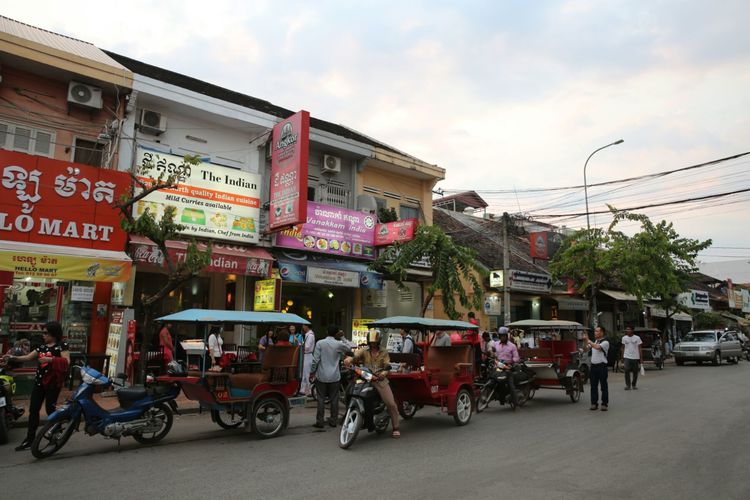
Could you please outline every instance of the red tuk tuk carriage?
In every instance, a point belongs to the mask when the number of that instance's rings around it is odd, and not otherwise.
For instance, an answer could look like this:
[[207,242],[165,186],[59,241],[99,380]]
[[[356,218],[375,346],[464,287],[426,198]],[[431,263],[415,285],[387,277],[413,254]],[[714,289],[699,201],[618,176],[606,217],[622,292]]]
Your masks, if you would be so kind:
[[[212,419],[224,429],[236,428],[243,424],[262,438],[276,437],[288,426],[289,412],[292,402],[291,398],[300,388],[299,371],[299,347],[288,345],[268,346],[261,364],[257,363],[259,371],[255,373],[214,372],[205,370],[205,363],[201,363],[201,371],[188,371],[187,376],[158,376],[157,381],[178,383],[187,398],[200,402],[201,408],[210,410]],[[235,311],[191,309],[159,318],[158,321],[200,324],[204,330],[204,346],[208,335],[208,326],[222,323],[252,325],[310,325],[308,321],[294,314]],[[203,346],[201,356],[207,355]]]
[[[419,354],[410,354],[390,353],[392,363],[399,363],[403,369],[389,373],[388,378],[401,415],[404,419],[411,419],[419,408],[427,405],[440,407],[442,411],[452,416],[457,425],[468,425],[474,410],[477,391],[474,384],[477,371],[475,360],[475,347],[478,342],[478,326],[466,322],[406,316],[395,316],[371,322],[369,326],[374,328],[415,330],[422,333],[427,342],[416,343],[423,349],[422,361]],[[431,345],[436,331],[471,332],[464,340],[447,347],[439,347]]]

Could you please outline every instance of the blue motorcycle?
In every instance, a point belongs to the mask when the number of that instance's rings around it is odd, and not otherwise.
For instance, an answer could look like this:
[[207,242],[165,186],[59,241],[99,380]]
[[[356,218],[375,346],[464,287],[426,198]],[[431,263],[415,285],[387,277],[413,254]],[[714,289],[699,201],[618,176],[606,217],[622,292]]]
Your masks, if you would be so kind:
[[140,443],[149,444],[157,442],[166,436],[172,427],[173,413],[177,410],[175,399],[181,390],[177,384],[155,385],[143,387],[122,387],[115,392],[121,407],[110,411],[102,409],[93,398],[95,387],[111,387],[114,382],[99,372],[86,366],[80,367],[82,382],[69,401],[49,416],[46,425],[37,433],[31,448],[33,456],[39,459],[49,457],[63,447],[74,432],[78,429],[83,418],[85,432],[90,435],[101,435],[118,440],[122,437],[131,436]]

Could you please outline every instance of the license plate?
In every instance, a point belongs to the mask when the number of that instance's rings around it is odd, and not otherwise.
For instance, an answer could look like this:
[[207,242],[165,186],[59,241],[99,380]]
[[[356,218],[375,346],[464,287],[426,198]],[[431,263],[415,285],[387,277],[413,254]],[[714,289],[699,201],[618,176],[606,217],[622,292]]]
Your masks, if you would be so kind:
[[2,407],[6,406],[6,398],[4,397],[0,397],[0,407]]

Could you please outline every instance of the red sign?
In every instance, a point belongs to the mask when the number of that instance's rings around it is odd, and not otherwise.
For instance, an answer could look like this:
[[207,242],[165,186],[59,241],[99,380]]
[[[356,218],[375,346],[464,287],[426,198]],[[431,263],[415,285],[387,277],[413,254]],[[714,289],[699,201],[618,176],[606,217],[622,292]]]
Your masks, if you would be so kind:
[[309,151],[309,111],[301,111],[273,127],[271,150],[270,211],[269,225],[270,231],[276,231],[305,221],[307,212],[308,163]]
[[548,232],[534,232],[529,234],[531,254],[531,257],[544,260],[549,260]]
[[385,246],[397,242],[411,241],[414,237],[414,233],[418,223],[417,219],[407,219],[401,221],[385,223],[376,225],[375,234],[375,246]]
[[112,205],[127,191],[131,180],[126,173],[20,153],[0,150],[0,240],[5,240],[74,247],[121,251],[125,246],[127,235],[120,227],[120,212]]

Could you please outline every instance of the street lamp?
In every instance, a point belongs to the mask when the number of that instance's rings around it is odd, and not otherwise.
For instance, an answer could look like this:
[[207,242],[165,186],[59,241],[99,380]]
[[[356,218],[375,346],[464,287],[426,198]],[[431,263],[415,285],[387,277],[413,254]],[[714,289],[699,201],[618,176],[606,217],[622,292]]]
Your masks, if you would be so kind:
[[[584,167],[584,186],[587,224],[587,229],[590,233],[590,219],[588,199],[586,170],[588,163],[593,155],[602,150],[611,146],[618,145],[624,142],[623,138],[601,147],[593,151],[586,160]],[[598,323],[596,296],[596,288],[594,283],[592,281],[591,292],[592,295],[591,300],[591,304],[590,319],[592,326],[596,327]]]

